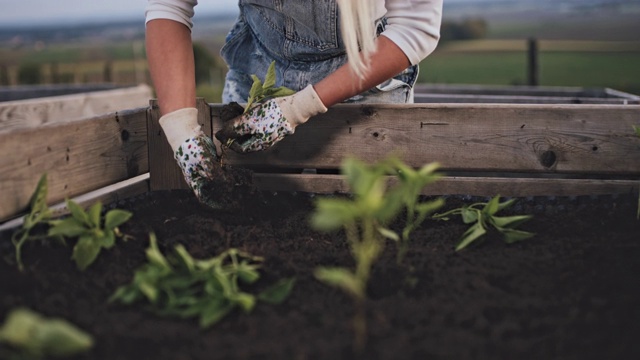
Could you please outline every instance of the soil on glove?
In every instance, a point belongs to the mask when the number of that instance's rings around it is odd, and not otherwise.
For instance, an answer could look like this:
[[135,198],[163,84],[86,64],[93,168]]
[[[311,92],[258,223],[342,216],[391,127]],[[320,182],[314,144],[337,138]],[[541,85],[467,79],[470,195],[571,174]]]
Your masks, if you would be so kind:
[[[14,307],[26,306],[47,316],[63,317],[93,335],[97,346],[77,359],[107,360],[122,359],[353,359],[351,319],[354,305],[344,293],[314,280],[313,271],[319,265],[351,267],[352,263],[343,233],[326,234],[313,231],[308,224],[314,198],[308,194],[264,194],[258,208],[228,211],[212,210],[200,204],[189,191],[154,192],[111,205],[133,211],[134,217],[120,229],[135,238],[104,252],[84,273],[77,270],[70,258],[72,249],[56,244],[30,244],[24,248],[25,271],[20,273],[14,265],[0,260],[0,320]],[[454,246],[467,227],[457,218],[446,222],[429,220],[413,233],[411,246],[403,266],[396,265],[394,244],[389,243],[374,270],[368,292],[367,314],[369,337],[362,359],[640,359],[640,221],[636,220],[637,197],[631,195],[617,197],[520,199],[506,214],[534,214],[534,218],[520,227],[537,234],[534,238],[508,246],[497,233],[490,233],[484,241],[457,253]],[[281,305],[258,304],[250,315],[237,310],[209,329],[200,329],[196,320],[161,318],[140,307],[106,303],[117,287],[131,282],[134,271],[145,262],[145,250],[151,230],[156,233],[161,250],[166,253],[177,244],[183,244],[195,258],[209,258],[233,246],[264,258],[263,279],[268,283],[287,276],[298,278],[290,297]],[[13,250],[8,234],[1,234],[0,249],[3,258],[12,258]],[[448,196],[446,208],[455,208],[478,199]]]

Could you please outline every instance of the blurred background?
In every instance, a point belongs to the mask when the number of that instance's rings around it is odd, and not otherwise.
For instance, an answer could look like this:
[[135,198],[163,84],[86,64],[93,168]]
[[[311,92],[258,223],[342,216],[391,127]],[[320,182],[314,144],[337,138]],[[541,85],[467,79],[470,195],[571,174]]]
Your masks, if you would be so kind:
[[[640,95],[640,0],[445,0],[442,39],[436,51],[421,64],[419,82],[427,84],[529,85],[609,88]],[[59,87],[120,87],[150,84],[144,50],[144,0],[81,1],[77,0],[38,0],[12,1],[0,0],[0,86],[5,92],[25,86],[55,85]],[[237,15],[236,0],[202,0],[197,7],[193,35],[197,69],[198,95],[213,103],[219,102],[226,66],[218,55],[226,34]]]

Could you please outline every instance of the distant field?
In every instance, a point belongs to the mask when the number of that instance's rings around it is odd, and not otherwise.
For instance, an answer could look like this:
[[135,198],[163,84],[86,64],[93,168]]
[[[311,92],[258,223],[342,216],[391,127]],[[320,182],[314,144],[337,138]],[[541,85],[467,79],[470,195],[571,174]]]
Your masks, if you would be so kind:
[[[607,87],[636,94],[640,92],[640,42],[623,42],[547,41],[539,44],[539,85],[554,86]],[[435,51],[431,56],[421,63],[419,82],[436,83],[468,84],[523,85],[527,80],[526,41],[479,41],[451,43]]]

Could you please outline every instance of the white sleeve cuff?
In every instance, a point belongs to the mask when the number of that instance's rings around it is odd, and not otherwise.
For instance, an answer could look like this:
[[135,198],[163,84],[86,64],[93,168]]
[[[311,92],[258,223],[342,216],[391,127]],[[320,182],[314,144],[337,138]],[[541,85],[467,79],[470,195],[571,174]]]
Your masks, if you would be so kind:
[[198,4],[197,0],[149,0],[145,13],[145,24],[152,20],[159,19],[167,19],[179,22],[191,29],[193,25],[192,19],[194,15],[194,7]]

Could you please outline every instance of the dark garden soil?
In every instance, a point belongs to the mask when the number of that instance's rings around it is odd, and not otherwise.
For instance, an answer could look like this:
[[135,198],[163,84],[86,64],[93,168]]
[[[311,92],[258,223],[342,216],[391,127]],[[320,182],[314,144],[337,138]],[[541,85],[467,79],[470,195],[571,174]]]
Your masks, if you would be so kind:
[[[12,265],[0,260],[0,319],[4,319],[11,308],[24,305],[47,316],[66,318],[94,336],[97,346],[77,359],[353,359],[350,321],[354,311],[351,300],[344,293],[314,280],[313,269],[320,265],[352,266],[343,233],[329,235],[311,231],[307,220],[313,208],[313,197],[307,194],[266,194],[260,211],[238,210],[227,212],[201,206],[189,191],[153,192],[112,206],[133,211],[134,217],[120,229],[135,238],[102,253],[95,264],[80,273],[70,259],[70,247],[32,243],[24,248],[25,271],[21,273]],[[467,228],[457,219],[446,222],[428,221],[412,235],[413,241],[404,266],[396,265],[394,244],[389,244],[375,268],[368,292],[367,315],[370,335],[362,359],[640,359],[640,221],[636,220],[637,196],[519,199],[512,213],[536,215],[520,228],[537,233],[534,238],[508,246],[493,232],[481,243],[456,253],[452,247]],[[200,329],[196,320],[163,319],[139,307],[106,303],[117,287],[131,281],[134,270],[144,262],[149,232],[154,231],[164,253],[180,242],[197,258],[211,257],[232,246],[266,258],[261,281],[272,282],[279,278],[295,276],[298,280],[288,300],[279,306],[259,303],[251,314],[235,312],[207,330]],[[5,233],[0,242],[1,257],[11,257],[13,249]],[[458,207],[475,199],[448,196],[446,208]]]

